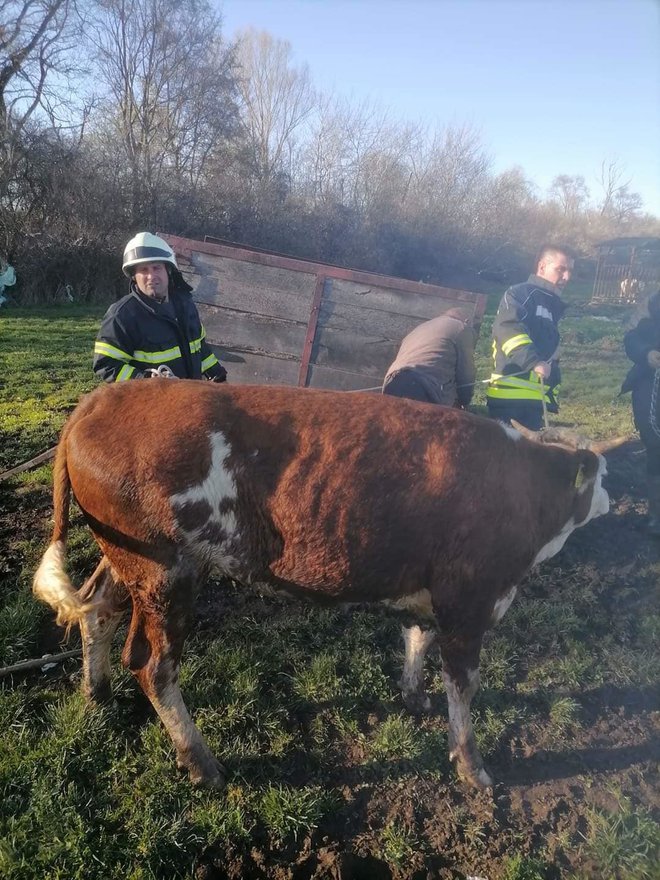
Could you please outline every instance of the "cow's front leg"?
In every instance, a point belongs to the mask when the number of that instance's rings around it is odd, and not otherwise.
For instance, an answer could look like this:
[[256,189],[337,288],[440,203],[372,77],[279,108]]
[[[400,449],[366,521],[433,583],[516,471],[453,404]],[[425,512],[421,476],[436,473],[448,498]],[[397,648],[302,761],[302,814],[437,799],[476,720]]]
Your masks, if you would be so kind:
[[443,678],[448,700],[449,729],[448,738],[450,760],[455,761],[458,774],[463,779],[478,788],[486,788],[492,785],[492,779],[485,769],[482,758],[476,743],[470,713],[470,703],[479,686],[479,663],[480,643],[458,647],[453,641],[441,642],[441,652],[443,663]]
[[402,625],[402,634],[405,646],[404,666],[400,683],[403,701],[408,710],[414,714],[430,712],[431,702],[424,688],[424,659],[429,648],[435,640],[437,635],[436,630],[424,629],[417,625],[409,626]]
[[147,610],[134,600],[134,609],[128,636],[122,656],[123,663],[132,671],[165,727],[175,747],[178,768],[187,770],[191,783],[220,789],[225,786],[226,769],[214,756],[188,713],[179,686],[179,663],[183,646],[185,624],[180,616],[169,628],[163,617],[152,608]]
[[99,703],[109,702],[112,696],[110,681],[110,650],[113,636],[123,616],[125,607],[125,596],[115,582],[107,560],[104,556],[93,574],[84,585],[80,592],[81,597],[85,600],[82,614],[80,618],[80,626],[83,649],[83,692],[87,698]]

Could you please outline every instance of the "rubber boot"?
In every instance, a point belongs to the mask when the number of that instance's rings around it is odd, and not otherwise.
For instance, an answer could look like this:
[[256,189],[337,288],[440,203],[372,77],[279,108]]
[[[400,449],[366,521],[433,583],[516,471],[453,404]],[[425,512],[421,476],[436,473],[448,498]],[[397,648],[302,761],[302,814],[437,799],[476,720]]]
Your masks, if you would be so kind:
[[649,477],[648,499],[649,505],[649,515],[647,525],[647,534],[660,539],[660,476],[655,475]]

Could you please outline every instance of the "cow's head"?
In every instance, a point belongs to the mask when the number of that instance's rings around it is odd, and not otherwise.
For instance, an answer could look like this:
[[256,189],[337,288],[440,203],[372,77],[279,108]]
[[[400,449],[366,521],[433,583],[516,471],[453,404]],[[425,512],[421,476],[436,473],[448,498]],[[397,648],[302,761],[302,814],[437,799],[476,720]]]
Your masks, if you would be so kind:
[[629,437],[620,437],[603,441],[592,441],[576,432],[565,428],[547,428],[537,432],[532,431],[512,420],[513,426],[526,438],[545,445],[559,446],[574,453],[574,486],[576,490],[572,515],[573,527],[584,525],[592,519],[607,513],[609,509],[609,496],[602,484],[602,478],[608,473],[603,455],[628,441]]

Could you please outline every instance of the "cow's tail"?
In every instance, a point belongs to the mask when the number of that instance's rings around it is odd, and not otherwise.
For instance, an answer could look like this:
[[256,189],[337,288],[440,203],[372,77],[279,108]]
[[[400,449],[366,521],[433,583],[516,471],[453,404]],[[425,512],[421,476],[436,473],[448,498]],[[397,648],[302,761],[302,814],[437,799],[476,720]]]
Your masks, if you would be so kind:
[[50,606],[56,613],[57,624],[70,626],[78,622],[84,613],[85,605],[74,588],[65,570],[66,546],[69,523],[69,511],[71,488],[67,464],[66,426],[58,446],[54,467],[53,484],[54,526],[50,544],[43,556],[33,580],[33,591],[36,597]]

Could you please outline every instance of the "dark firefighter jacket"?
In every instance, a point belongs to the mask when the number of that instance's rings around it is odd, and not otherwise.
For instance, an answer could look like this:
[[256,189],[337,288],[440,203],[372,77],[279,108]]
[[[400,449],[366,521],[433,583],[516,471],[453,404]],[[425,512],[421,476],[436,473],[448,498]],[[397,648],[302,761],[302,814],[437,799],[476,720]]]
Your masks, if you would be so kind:
[[654,320],[650,317],[643,317],[634,329],[629,330],[624,337],[624,346],[628,358],[634,362],[626,377],[621,388],[621,393],[626,393],[645,383],[649,383],[654,379],[655,371],[647,362],[647,356],[651,350],[660,350],[660,320]]
[[140,292],[133,281],[129,293],[110,307],[105,315],[95,344],[93,368],[98,377],[108,382],[122,381],[141,376],[146,369],[167,365],[178,378],[199,379],[203,377],[221,379],[227,375],[205,340],[205,333],[196,307],[191,295],[191,288],[179,274],[167,302],[162,304]]
[[551,367],[550,376],[545,382],[545,394],[547,409],[552,412],[558,412],[556,394],[561,380],[558,353],[560,339],[558,324],[567,306],[556,293],[554,285],[535,275],[531,275],[527,282],[510,287],[503,296],[493,326],[493,350],[494,368],[487,390],[487,399],[495,405],[500,401],[504,404],[513,402],[538,403],[542,405],[542,378],[532,371],[535,365],[543,361],[549,362]]

